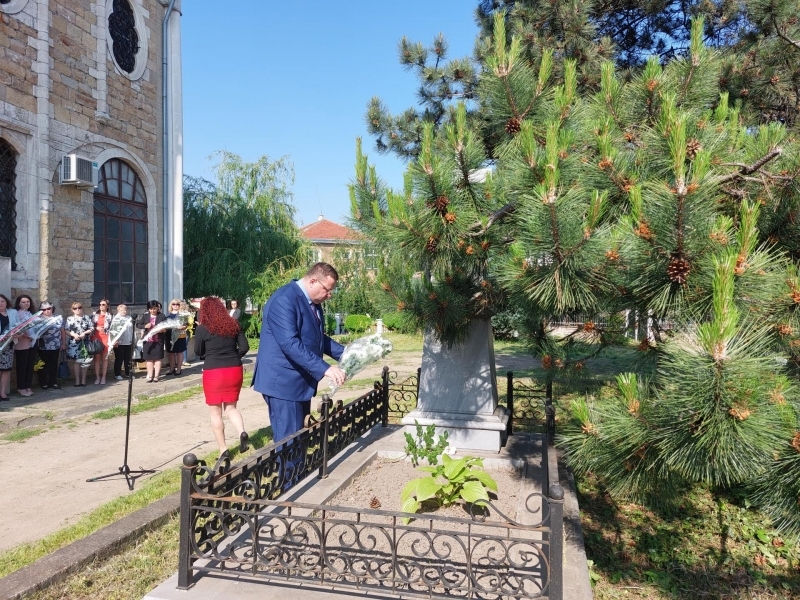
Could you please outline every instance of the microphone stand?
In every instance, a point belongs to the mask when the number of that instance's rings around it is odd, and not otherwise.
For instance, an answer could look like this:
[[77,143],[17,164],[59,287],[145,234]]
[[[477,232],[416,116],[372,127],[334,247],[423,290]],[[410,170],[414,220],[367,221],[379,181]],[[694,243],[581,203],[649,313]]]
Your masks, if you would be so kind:
[[157,470],[147,469],[131,470],[128,464],[129,433],[130,425],[132,397],[132,389],[134,377],[134,372],[132,360],[128,360],[126,365],[129,371],[129,378],[127,400],[127,408],[125,438],[124,457],[122,466],[117,471],[85,480],[88,482],[96,482],[121,475],[125,477],[129,490],[133,491],[135,480],[141,476],[147,474],[155,473]]

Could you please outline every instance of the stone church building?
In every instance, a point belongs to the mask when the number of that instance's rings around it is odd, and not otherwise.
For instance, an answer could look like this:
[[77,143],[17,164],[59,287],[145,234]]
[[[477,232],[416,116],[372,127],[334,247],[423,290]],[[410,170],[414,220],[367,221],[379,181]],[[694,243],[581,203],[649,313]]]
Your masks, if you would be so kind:
[[12,298],[26,292],[38,303],[45,298],[57,304],[59,314],[69,314],[68,308],[74,300],[95,308],[100,298],[142,306],[149,300],[182,296],[182,109],[180,37],[180,0],[0,0],[0,292]]

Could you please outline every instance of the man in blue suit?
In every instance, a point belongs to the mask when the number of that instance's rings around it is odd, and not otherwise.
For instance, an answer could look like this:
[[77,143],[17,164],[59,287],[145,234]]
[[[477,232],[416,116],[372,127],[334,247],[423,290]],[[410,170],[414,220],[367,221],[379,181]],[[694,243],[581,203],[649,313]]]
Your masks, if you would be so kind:
[[274,441],[279,441],[302,429],[305,416],[310,413],[311,398],[316,394],[318,382],[324,377],[329,377],[334,384],[340,385],[344,382],[345,372],[337,366],[327,364],[321,357],[325,354],[339,360],[344,348],[324,333],[324,317],[320,304],[332,295],[338,280],[338,272],[329,264],[321,262],[313,265],[302,279],[289,282],[272,294],[263,310],[260,340],[253,380],[254,389],[262,394],[268,407]]

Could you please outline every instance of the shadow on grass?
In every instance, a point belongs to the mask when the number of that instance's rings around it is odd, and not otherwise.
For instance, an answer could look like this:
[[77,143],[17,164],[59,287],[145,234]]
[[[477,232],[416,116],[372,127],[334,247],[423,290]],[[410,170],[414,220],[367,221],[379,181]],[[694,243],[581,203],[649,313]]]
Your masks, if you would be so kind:
[[[587,555],[593,562],[593,570],[602,576],[595,590],[595,598],[616,598],[620,590],[633,588],[650,591],[636,597],[681,600],[692,598],[733,599],[779,599],[800,598],[800,574],[797,570],[798,550],[783,542],[774,532],[770,533],[768,521],[760,514],[734,504],[736,497],[715,495],[705,489],[697,488],[688,491],[677,503],[653,507],[615,502],[605,487],[590,475],[579,480],[579,498]],[[769,560],[761,551],[771,554]]]

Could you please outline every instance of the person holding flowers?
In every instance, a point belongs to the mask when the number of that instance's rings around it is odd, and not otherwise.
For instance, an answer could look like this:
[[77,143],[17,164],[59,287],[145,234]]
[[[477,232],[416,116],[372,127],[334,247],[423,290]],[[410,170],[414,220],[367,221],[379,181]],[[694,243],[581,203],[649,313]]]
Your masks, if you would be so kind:
[[99,307],[92,317],[95,328],[95,332],[94,336],[103,343],[103,352],[94,355],[94,367],[96,378],[95,385],[106,383],[106,377],[108,365],[109,345],[108,331],[110,326],[112,317],[109,311],[109,302],[106,298],[99,301]]
[[[142,358],[146,361],[147,376],[146,383],[158,382],[161,369],[161,362],[164,357],[164,339],[161,333],[157,333],[150,339],[142,344]],[[144,336],[167,319],[161,311],[161,303],[156,300],[150,300],[147,304],[148,312],[140,316],[137,320],[136,327],[144,330]]]
[[206,403],[209,407],[212,429],[220,451],[219,463],[230,457],[225,441],[223,413],[227,415],[239,433],[240,451],[247,451],[249,436],[245,430],[242,416],[237,407],[243,380],[243,370],[241,358],[249,351],[249,344],[237,321],[229,316],[221,299],[213,296],[204,298],[201,303],[200,314],[202,324],[198,325],[194,339],[194,348],[197,355],[205,360],[202,377],[203,387]]
[[168,357],[168,375],[180,375],[182,371],[183,357],[183,353],[187,347],[187,340],[188,312],[181,309],[181,300],[176,298],[170,301],[170,311],[166,318],[168,320],[180,320],[182,324],[185,321],[187,324],[171,330],[166,337],[166,350]]
[[[0,353],[0,401],[9,401],[11,370],[13,365],[14,353],[14,349],[12,344],[8,344]],[[0,293],[0,334],[5,333],[18,324],[20,320],[16,310],[12,308],[10,299],[4,295]]]
[[73,314],[66,319],[65,330],[69,337],[67,348],[67,357],[73,361],[73,371],[75,378],[75,387],[85,387],[88,368],[86,350],[83,343],[94,333],[95,326],[91,318],[83,313],[83,305],[79,302],[74,302],[71,308]]
[[55,306],[45,299],[40,305],[39,309],[43,315],[51,319],[50,325],[40,333],[37,344],[38,353],[44,364],[40,378],[42,389],[60,389],[58,382],[58,368],[61,351],[66,349],[66,334],[64,328],[63,318],[55,316]]
[[320,305],[331,296],[338,282],[338,273],[331,264],[321,262],[313,265],[300,280],[293,280],[280,288],[270,297],[263,310],[260,343],[253,378],[254,389],[262,394],[268,407],[274,440],[279,441],[302,429],[305,417],[310,413],[311,398],[316,394],[318,382],[327,375],[337,387],[345,381],[345,372],[337,366],[327,364],[321,356],[328,355],[338,361],[345,348],[324,333],[325,320]]
[[[14,337],[14,352],[17,368],[17,390],[19,394],[25,397],[29,397],[33,394],[31,388],[33,380],[34,366],[36,362],[36,351],[33,338],[25,333]],[[15,299],[15,308],[20,321],[24,321],[32,316],[31,311],[34,304],[32,298],[26,294],[22,294]]]
[[119,304],[116,310],[116,314],[112,319],[109,331],[109,344],[114,347],[114,375],[116,380],[122,380],[122,368],[124,364],[125,375],[126,379],[130,376],[132,365],[133,322],[127,311],[127,304]]

